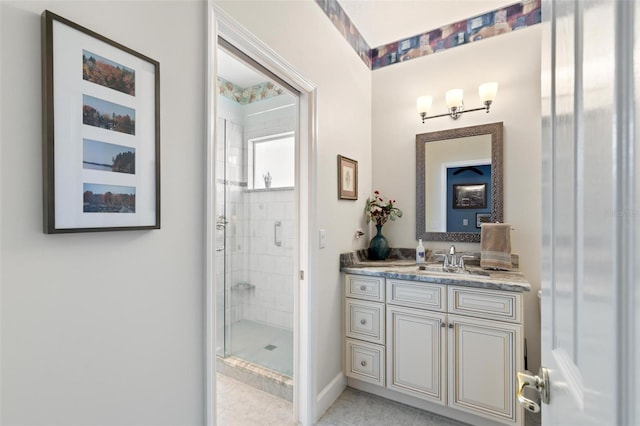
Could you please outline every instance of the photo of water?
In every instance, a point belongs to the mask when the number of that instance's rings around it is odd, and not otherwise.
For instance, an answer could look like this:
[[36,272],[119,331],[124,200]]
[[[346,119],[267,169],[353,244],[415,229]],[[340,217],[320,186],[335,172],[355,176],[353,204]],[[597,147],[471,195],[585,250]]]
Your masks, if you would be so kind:
[[135,148],[107,143],[89,139],[83,139],[83,168],[86,169],[135,174]]

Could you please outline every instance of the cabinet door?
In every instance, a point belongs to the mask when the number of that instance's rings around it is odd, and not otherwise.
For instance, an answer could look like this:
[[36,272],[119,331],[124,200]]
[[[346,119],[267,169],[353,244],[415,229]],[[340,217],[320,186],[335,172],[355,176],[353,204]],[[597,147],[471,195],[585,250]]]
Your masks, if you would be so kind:
[[448,337],[449,385],[449,406],[509,424],[520,424],[522,413],[515,400],[516,372],[521,369],[522,348],[521,337],[522,331],[520,325],[511,324],[488,320],[484,320],[453,315],[449,315],[448,320],[450,333]]
[[387,387],[396,391],[441,404],[445,404],[446,362],[446,349],[445,314],[390,305],[387,305]]

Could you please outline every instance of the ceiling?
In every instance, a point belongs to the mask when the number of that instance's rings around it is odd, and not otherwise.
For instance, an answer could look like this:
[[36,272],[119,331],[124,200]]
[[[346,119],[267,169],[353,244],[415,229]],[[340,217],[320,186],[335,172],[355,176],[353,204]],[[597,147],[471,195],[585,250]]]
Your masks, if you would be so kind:
[[[412,36],[491,11],[516,2],[516,0],[337,0],[343,9],[360,32],[371,48],[376,47]],[[218,75],[242,88],[247,88],[269,80],[264,76],[258,73],[220,48],[218,54]]]
[[243,89],[245,89],[269,80],[268,78],[257,72],[255,70],[228,53],[223,49],[218,49],[218,65],[218,76],[238,86]]

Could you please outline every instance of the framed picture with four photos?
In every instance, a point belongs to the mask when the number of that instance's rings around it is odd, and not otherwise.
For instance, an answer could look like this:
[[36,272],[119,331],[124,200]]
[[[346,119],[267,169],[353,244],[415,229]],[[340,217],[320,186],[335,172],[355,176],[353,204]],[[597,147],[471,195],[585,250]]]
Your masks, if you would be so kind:
[[43,144],[44,233],[53,233],[154,229],[160,229],[160,143],[159,120],[159,63],[150,58],[49,11],[42,13]]

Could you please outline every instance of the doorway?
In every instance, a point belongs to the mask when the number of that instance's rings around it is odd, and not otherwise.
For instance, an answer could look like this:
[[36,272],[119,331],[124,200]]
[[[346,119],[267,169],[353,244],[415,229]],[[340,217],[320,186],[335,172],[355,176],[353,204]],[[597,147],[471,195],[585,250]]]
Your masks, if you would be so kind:
[[217,112],[215,185],[216,197],[215,221],[216,310],[217,320],[216,341],[217,371],[288,400],[293,401],[293,345],[295,262],[297,208],[296,201],[296,129],[298,105],[298,93],[278,82],[256,64],[249,63],[222,38],[218,46],[217,88]]
[[[208,92],[207,113],[209,119],[207,151],[206,232],[206,372],[206,424],[216,425],[216,373],[218,368],[227,368],[229,363],[220,364],[220,360],[263,368],[273,375],[287,376],[292,383],[293,419],[303,425],[313,424],[315,408],[315,391],[313,322],[316,315],[313,304],[315,289],[312,278],[315,274],[310,229],[317,227],[315,218],[310,212],[315,211],[315,120],[316,88],[269,48],[230,18],[210,1],[209,6]],[[263,76],[268,77],[266,91],[278,92],[276,96],[249,103],[246,108],[233,105],[234,114],[220,115],[222,102],[218,94],[220,83],[217,78],[220,52],[230,55]],[[254,351],[269,355],[288,353],[287,362],[279,365],[267,356],[247,361],[248,356],[240,350],[243,345],[241,321],[254,336],[244,340],[253,343],[268,333],[256,329],[254,322],[262,326],[270,318],[276,323],[270,325],[280,330],[289,328],[288,335],[272,336],[263,344],[255,345]],[[250,131],[243,121],[237,119],[238,108],[245,109],[244,119],[253,122],[265,121],[265,117],[294,111],[294,127],[282,125],[289,119],[281,119],[277,125],[263,126],[260,132]],[[293,139],[294,150],[293,184],[289,183],[292,170],[283,173],[282,161]],[[269,282],[280,281],[280,295],[266,294]],[[256,270],[252,276],[250,268],[263,266],[281,276],[269,278],[263,270]],[[240,194],[245,198],[260,198],[250,207],[239,201]],[[272,106],[261,111],[254,108],[262,102],[273,102]],[[277,308],[270,314],[265,311],[267,305]],[[285,308],[292,297],[292,313]],[[292,295],[285,295],[285,287],[292,288]],[[284,349],[291,341],[292,352]],[[269,202],[278,203],[270,211]],[[263,295],[268,302],[258,302]],[[250,236],[258,237],[253,245]]]

